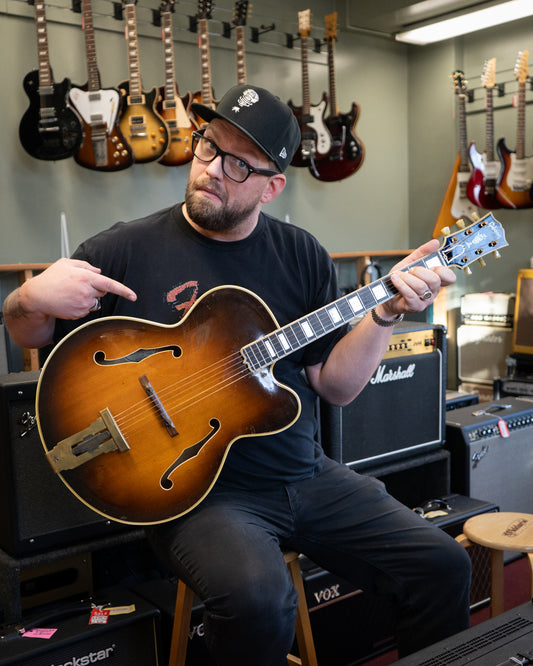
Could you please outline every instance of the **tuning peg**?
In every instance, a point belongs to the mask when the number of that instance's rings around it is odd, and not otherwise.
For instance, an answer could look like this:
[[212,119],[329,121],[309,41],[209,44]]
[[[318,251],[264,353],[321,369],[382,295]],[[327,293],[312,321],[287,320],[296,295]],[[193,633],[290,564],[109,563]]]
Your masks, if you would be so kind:
[[450,228],[448,226],[441,228],[442,233],[447,236],[448,235],[450,234]]
[[465,269],[463,269],[466,274],[467,275],[471,275],[472,273],[471,269],[467,266],[465,267],[463,268]]
[[473,220],[476,222],[480,219],[478,214],[474,211],[472,211],[471,215]]
[[492,254],[496,259],[500,259],[501,257],[501,255],[498,250],[496,250],[492,252]]
[[486,263],[483,258],[479,258],[481,259],[478,259],[478,263],[481,267],[485,267],[486,265]]
[[464,229],[466,225],[463,219],[461,218],[462,219],[458,219],[456,222],[457,227],[462,230],[463,229]]

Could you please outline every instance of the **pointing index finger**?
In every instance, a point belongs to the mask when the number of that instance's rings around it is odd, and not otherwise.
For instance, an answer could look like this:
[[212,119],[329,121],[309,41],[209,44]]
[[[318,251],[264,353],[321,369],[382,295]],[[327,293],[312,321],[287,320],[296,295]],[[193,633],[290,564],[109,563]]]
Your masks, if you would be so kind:
[[112,293],[125,298],[131,301],[136,301],[137,297],[135,292],[120,282],[108,277],[101,275],[97,275],[92,281],[93,287],[99,291],[106,293]]

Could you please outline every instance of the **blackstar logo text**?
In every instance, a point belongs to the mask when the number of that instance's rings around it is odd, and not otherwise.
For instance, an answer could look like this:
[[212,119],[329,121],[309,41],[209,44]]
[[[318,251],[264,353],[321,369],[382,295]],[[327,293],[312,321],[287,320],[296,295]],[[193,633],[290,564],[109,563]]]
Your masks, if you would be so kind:
[[415,376],[416,363],[412,363],[404,370],[401,365],[398,365],[396,369],[391,368],[386,372],[386,366],[380,365],[374,376],[370,380],[370,384],[378,384],[409,379]]

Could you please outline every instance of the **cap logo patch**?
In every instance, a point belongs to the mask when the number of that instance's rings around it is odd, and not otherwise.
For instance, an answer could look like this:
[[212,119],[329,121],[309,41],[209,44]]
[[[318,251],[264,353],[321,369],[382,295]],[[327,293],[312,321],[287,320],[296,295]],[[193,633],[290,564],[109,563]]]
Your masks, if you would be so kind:
[[287,157],[287,152],[285,147],[283,147],[279,154],[280,157],[284,159]]
[[232,107],[232,111],[236,113],[240,111],[240,107],[250,107],[259,101],[259,97],[256,91],[250,88],[245,90],[237,99],[238,106],[236,105]]

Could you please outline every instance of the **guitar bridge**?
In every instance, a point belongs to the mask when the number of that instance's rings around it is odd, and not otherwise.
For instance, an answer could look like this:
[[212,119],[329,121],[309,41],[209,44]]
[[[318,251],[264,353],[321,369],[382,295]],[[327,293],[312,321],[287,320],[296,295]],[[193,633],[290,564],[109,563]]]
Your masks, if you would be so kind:
[[56,473],[66,470],[74,469],[102,454],[116,451],[125,452],[130,448],[120,431],[107,407],[100,412],[100,417],[86,428],[58,442],[46,455],[52,467]]

